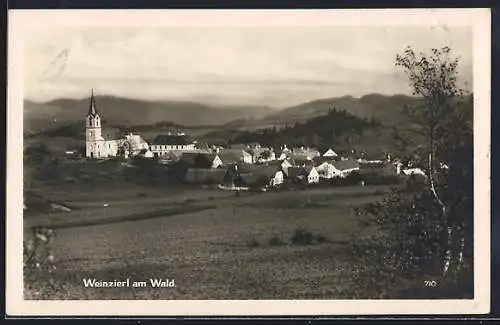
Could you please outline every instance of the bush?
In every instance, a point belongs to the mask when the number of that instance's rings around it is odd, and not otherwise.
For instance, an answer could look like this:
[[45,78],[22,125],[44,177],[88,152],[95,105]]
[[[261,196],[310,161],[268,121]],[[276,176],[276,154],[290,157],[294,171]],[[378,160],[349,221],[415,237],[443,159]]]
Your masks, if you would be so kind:
[[259,247],[260,245],[260,244],[255,237],[252,237],[251,239],[247,241],[247,246],[249,247],[256,248],[254,247]]
[[317,235],[316,238],[315,238],[317,242],[321,244],[324,243],[329,243],[330,241],[326,236],[322,235]]
[[268,242],[269,246],[280,246],[285,244],[278,236],[274,236],[270,238]]
[[295,230],[294,234],[291,239],[292,243],[295,244],[304,245],[308,245],[312,244],[314,237],[312,233],[304,230],[305,229],[299,228]]

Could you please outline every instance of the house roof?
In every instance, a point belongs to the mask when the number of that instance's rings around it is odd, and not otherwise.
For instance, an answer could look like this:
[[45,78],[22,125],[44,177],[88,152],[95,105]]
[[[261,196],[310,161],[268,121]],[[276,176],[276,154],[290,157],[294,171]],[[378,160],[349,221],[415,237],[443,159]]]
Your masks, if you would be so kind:
[[305,166],[304,169],[307,173],[308,175],[312,172],[311,171],[315,169],[316,168],[312,165],[307,165],[309,166]]
[[335,158],[336,157],[326,156],[318,156],[313,158],[313,162],[314,162],[316,166],[323,164],[325,162],[332,162],[336,161]]
[[332,164],[336,169],[341,170],[346,170],[350,169],[359,168],[359,163],[355,160],[339,160],[341,161],[336,161],[332,162]]
[[287,176],[290,178],[294,178],[303,175],[308,175],[308,172],[302,167],[289,167],[288,169]]
[[152,143],[156,145],[184,145],[191,144],[194,142],[188,136],[182,135],[157,135],[159,136],[155,137]]
[[254,173],[242,173],[244,174],[240,174],[240,176],[245,185],[250,186],[255,186],[264,185],[267,183],[267,179],[268,178],[263,175]]
[[230,144],[230,149],[241,149],[241,150],[249,148],[248,147],[248,145],[241,143]]
[[[198,162],[203,162],[202,164],[207,166],[205,167],[211,167],[208,165],[211,165],[216,156],[216,155],[211,153],[197,152],[183,152],[180,158],[181,161],[185,162],[190,165],[194,165]],[[200,167],[202,166],[197,166]]]
[[223,179],[226,174],[226,169],[200,168],[188,168],[185,175],[184,180],[186,182],[209,182],[220,183]]
[[234,152],[228,151],[230,152],[225,151],[218,154],[223,163],[226,164],[236,163],[241,161],[241,156]]
[[179,160],[181,156],[177,154],[172,151],[168,151],[165,155],[160,157],[161,160],[170,160],[175,161]]
[[255,165],[243,164],[238,164],[239,168],[238,168],[241,173],[250,173],[259,175],[264,176],[270,178],[274,177],[276,174],[280,169],[278,166]]
[[243,156],[246,155],[250,155],[249,153],[244,150],[238,149],[223,149],[219,154],[220,159],[221,158],[222,162],[226,164],[229,163],[236,163],[242,161]]
[[333,149],[329,148],[331,149],[327,149],[323,154],[323,155],[332,156],[338,156],[336,152]]

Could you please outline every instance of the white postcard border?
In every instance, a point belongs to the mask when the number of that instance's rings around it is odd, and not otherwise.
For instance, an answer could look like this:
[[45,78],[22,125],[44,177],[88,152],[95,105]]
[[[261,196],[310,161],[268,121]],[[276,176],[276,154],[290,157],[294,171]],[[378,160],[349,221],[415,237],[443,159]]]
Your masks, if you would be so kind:
[[[441,314],[480,314],[489,312],[490,306],[490,114],[490,90],[491,20],[489,9],[393,9],[386,10],[171,10],[10,10],[8,16],[8,70],[7,153],[6,242],[6,312],[11,316],[174,316],[230,316],[251,315],[260,316],[283,315],[362,315]],[[22,172],[23,124],[23,34],[43,26],[91,26],[97,26],[248,26],[292,26],[353,25],[376,26],[426,25],[473,26],[474,63],[473,67],[474,89],[475,224],[474,266],[475,296],[473,300],[234,300],[183,300],[161,301],[148,300],[64,301],[29,301],[23,299],[22,260],[23,212]]]

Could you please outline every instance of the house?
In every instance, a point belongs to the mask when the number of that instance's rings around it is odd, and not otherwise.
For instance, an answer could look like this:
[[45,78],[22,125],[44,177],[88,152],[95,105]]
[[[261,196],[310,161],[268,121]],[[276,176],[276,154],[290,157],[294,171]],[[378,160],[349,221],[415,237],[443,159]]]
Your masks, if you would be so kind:
[[124,135],[123,139],[119,141],[118,154],[125,157],[141,155],[141,151],[143,153],[150,151],[148,142],[139,135],[133,133],[129,133]]
[[191,184],[219,184],[222,182],[227,171],[225,169],[203,168],[188,168],[184,177],[184,183]]
[[196,148],[196,142],[191,139],[187,136],[181,133],[173,134],[170,133],[166,135],[158,135],[152,142],[150,149],[153,153],[155,157],[160,157],[166,155],[170,151],[194,151]]
[[142,149],[138,154],[138,156],[145,158],[152,158],[154,157],[153,153],[150,150],[146,149]]
[[267,148],[259,147],[255,147],[248,150],[248,152],[252,155],[253,163],[259,163],[261,164],[267,162],[272,161],[276,159],[276,156],[273,149]]
[[263,165],[270,166],[274,166],[276,167],[283,172],[285,178],[288,174],[288,168],[293,166],[288,159],[286,159],[282,161],[278,160],[276,160],[268,162],[267,162]]
[[292,151],[292,157],[301,159],[304,158],[308,160],[312,160],[315,157],[320,156],[320,154],[318,150],[311,148],[299,147],[301,148],[294,148]]
[[335,157],[331,156],[321,156],[313,158],[313,163],[317,170],[320,177],[320,178],[329,179],[334,177],[335,175],[335,167],[333,166],[333,162],[336,162]]
[[284,160],[288,158],[290,156],[291,152],[291,151],[285,144],[284,146],[280,148],[281,152],[278,159],[280,160]]
[[288,168],[288,179],[293,182],[298,182],[311,184],[318,183],[319,181],[319,174],[315,167],[313,166],[308,166],[304,167],[292,167]]
[[297,167],[314,166],[314,160],[309,157],[306,157],[301,156],[297,157],[294,157],[287,160],[294,166]]
[[281,169],[281,166],[271,165],[245,165],[241,164],[238,169],[241,175],[250,174],[256,175],[262,179],[265,179],[266,181],[264,185],[273,186],[278,186],[284,182],[285,175]]
[[223,165],[222,161],[217,154],[200,152],[183,152],[179,160],[184,163],[188,166],[196,168],[218,168]]
[[420,175],[426,177],[426,175],[424,171],[422,169],[418,168],[410,168],[406,169],[403,169],[402,172],[403,174],[408,176],[415,175]]
[[329,150],[326,150],[324,154],[321,156],[326,157],[338,157],[338,154],[334,151],[331,149],[327,149]]
[[166,165],[174,164],[180,160],[181,154],[173,151],[168,151],[168,152],[158,158],[158,163]]
[[219,156],[221,160],[224,165],[229,165],[241,162],[249,164],[253,164],[253,160],[252,155],[245,150],[239,149],[224,149],[218,153]]
[[394,176],[400,173],[398,166],[388,162],[385,161],[381,162],[363,162],[359,163],[359,167],[360,167],[359,171],[361,175],[371,175],[375,174],[383,176]]
[[339,177],[343,178],[348,176],[351,173],[355,171],[359,171],[359,165],[358,161],[350,159],[346,159],[346,160],[335,161],[331,162],[329,167],[327,167],[332,169],[328,170],[327,175],[331,175],[331,177]]

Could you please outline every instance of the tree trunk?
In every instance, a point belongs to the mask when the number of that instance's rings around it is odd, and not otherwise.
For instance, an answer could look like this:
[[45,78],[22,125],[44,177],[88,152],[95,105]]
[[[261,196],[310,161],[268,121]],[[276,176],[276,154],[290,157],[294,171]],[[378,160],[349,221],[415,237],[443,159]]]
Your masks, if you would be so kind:
[[[429,183],[430,189],[436,201],[440,205],[441,209],[442,216],[444,221],[448,224],[447,211],[446,206],[440,198],[437,192],[435,187],[434,176],[433,148],[434,144],[433,142],[433,138],[431,135],[431,146],[429,154],[428,162],[429,176]],[[453,229],[450,225],[447,228],[447,247],[444,258],[443,265],[443,276],[446,275],[451,265],[452,259],[453,233]]]

